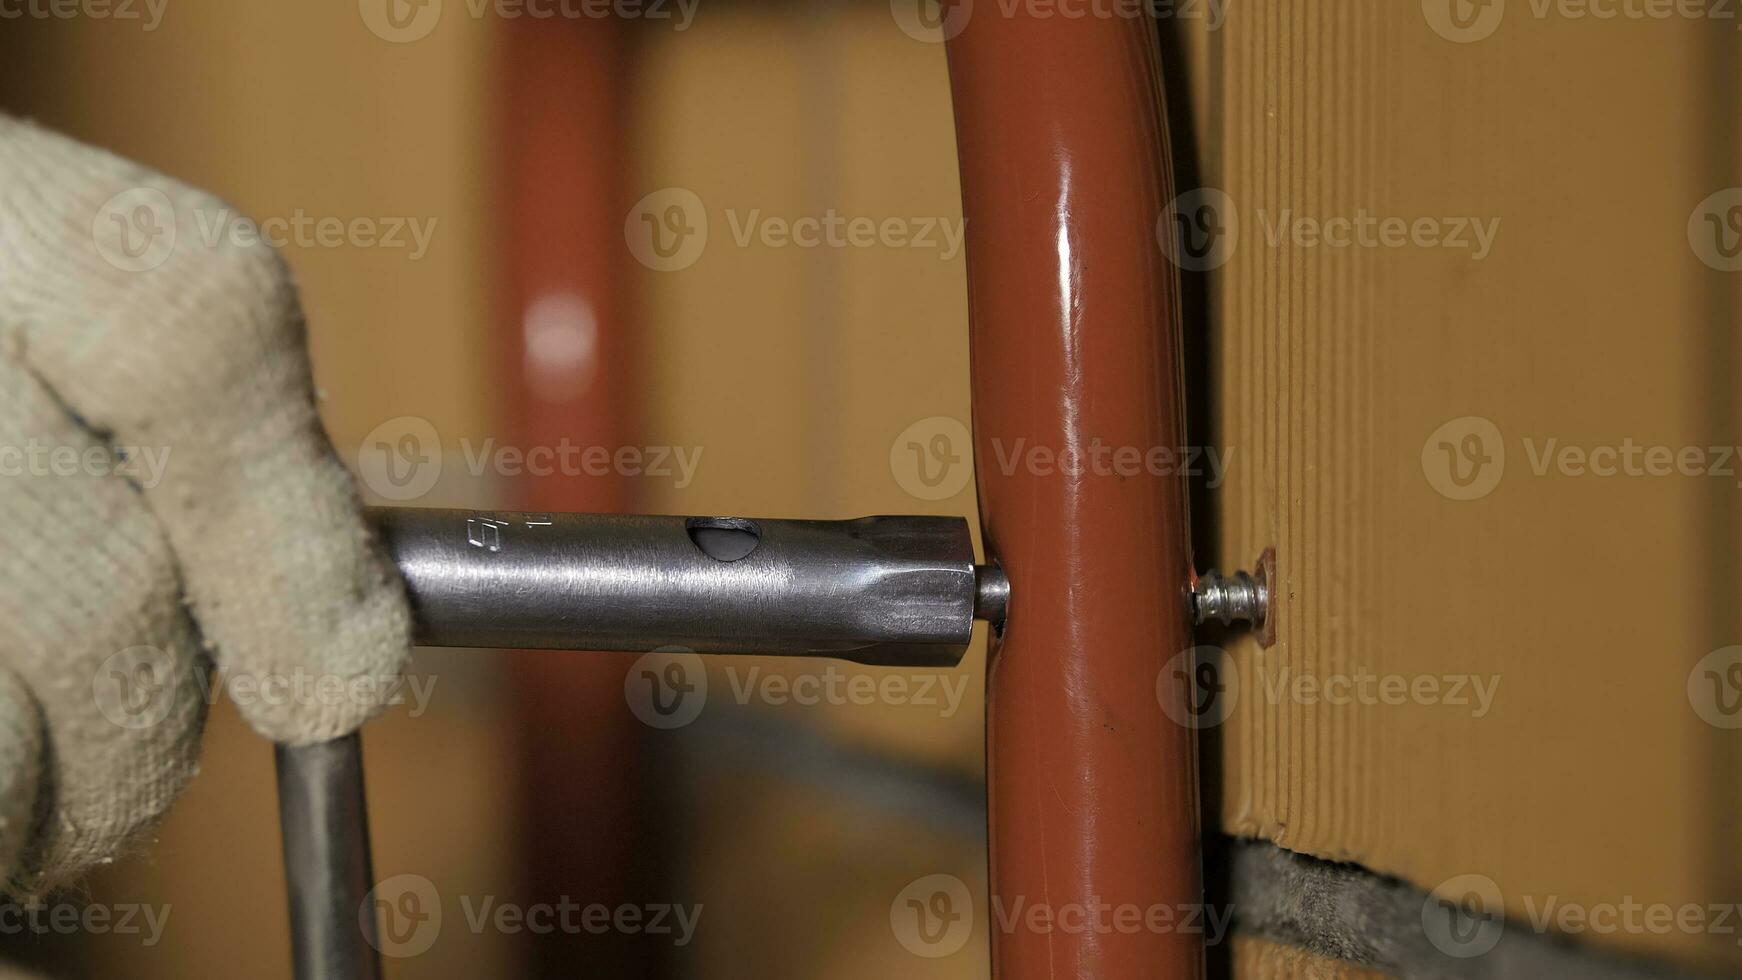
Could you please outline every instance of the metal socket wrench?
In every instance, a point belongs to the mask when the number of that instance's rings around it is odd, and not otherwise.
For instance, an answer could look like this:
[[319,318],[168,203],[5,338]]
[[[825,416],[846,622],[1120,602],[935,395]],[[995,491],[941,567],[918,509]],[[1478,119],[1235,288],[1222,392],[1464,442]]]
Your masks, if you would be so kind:
[[[840,521],[501,512],[375,507],[368,515],[406,583],[420,645],[642,651],[676,646],[703,653],[749,653],[830,657],[883,666],[952,667],[960,663],[977,617],[1002,627],[1010,584],[996,565],[976,565],[966,520],[931,516],[883,516]],[[364,907],[371,881],[360,740],[355,736],[310,746],[280,746],[277,755],[286,873],[291,896],[294,972],[300,980],[372,980],[380,976],[374,908]]]
[[959,517],[881,516],[842,521],[592,514],[558,514],[383,508],[370,511],[371,518],[407,585],[422,645],[644,651],[672,645],[696,652],[826,656],[872,665],[938,667],[956,666],[968,646],[975,618],[1001,621],[1009,587],[997,566],[976,566],[967,522]]

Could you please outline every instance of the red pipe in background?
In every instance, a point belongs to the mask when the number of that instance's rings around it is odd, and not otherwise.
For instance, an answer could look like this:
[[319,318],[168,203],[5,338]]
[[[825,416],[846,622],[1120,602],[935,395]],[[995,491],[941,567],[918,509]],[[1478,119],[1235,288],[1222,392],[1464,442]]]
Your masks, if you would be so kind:
[[[1013,587],[1006,637],[988,672],[988,750],[992,896],[998,910],[1044,907],[1057,918],[1049,929],[1020,914],[1006,925],[992,915],[994,973],[1003,978],[1201,977],[1204,936],[1151,924],[1150,910],[1166,908],[1175,922],[1202,902],[1194,733],[1162,711],[1156,679],[1165,661],[1189,645],[1186,486],[1183,476],[1121,476],[1105,467],[1025,467],[1029,447],[1092,462],[1096,448],[1178,449],[1184,440],[1177,279],[1156,240],[1156,221],[1172,195],[1154,21],[1149,17],[1038,18],[1024,9],[961,4],[945,17],[949,59],[967,227],[976,470],[987,551],[1004,563]],[[1138,930],[1065,929],[1077,911],[1101,909],[1109,927],[1124,907],[1145,913]]]
[[[633,441],[636,398],[626,247],[624,240],[627,31],[613,18],[503,19],[501,102],[505,220],[503,281],[506,334],[498,343],[506,442],[519,447],[602,446],[613,452]],[[521,651],[510,659],[517,732],[526,733],[519,754],[520,878],[529,902],[556,903],[564,896],[584,904],[628,902],[636,889],[641,731],[623,702],[624,655]],[[525,977],[651,975],[648,948],[631,937],[557,933],[525,936],[530,956]],[[635,510],[629,478],[556,472],[526,477],[513,488],[516,504],[529,510],[616,512]]]

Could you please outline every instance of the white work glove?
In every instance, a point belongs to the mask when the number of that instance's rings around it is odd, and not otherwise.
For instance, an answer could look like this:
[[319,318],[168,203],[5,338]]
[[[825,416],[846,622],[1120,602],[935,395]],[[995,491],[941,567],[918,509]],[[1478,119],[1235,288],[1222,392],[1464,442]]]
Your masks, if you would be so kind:
[[153,172],[20,121],[0,116],[0,891],[34,895],[65,884],[135,842],[166,809],[194,772],[213,666],[252,727],[274,741],[304,743],[345,735],[379,710],[408,653],[409,617],[400,580],[364,525],[353,483],[335,455],[316,414],[302,316],[291,276],[269,245],[207,232],[230,213],[220,201]]

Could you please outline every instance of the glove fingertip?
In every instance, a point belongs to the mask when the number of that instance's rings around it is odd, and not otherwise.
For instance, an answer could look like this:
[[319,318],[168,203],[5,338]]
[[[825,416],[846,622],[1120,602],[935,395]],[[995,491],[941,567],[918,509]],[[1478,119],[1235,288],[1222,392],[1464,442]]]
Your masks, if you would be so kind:
[[[328,526],[326,533],[335,537],[319,549],[327,569],[325,586],[297,596],[300,603],[267,610],[246,636],[232,634],[233,643],[219,645],[229,696],[253,729],[277,743],[300,745],[346,736],[396,702],[402,690],[404,669],[409,658],[412,629],[410,613],[398,573],[376,545],[358,513],[341,527]],[[216,617],[195,612],[205,622],[233,623],[241,610],[228,610]],[[304,648],[275,641],[298,636]],[[274,626],[271,620],[289,617]]]

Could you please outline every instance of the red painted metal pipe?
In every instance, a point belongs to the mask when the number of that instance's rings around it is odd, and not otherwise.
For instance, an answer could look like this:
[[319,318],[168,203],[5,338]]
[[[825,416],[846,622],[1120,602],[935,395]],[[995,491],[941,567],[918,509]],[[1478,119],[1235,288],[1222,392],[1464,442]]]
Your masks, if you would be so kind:
[[[525,447],[562,445],[618,447],[634,443],[636,367],[628,253],[622,235],[626,188],[630,39],[618,19],[585,18],[507,19],[501,24],[499,127],[504,245],[500,270],[504,331],[490,344],[499,357],[505,443]],[[509,661],[519,743],[521,900],[530,905],[576,895],[608,906],[633,899],[648,862],[639,779],[642,729],[624,709],[622,686],[629,655],[574,656],[527,650]],[[559,932],[523,936],[526,959],[515,974],[525,978],[574,976],[580,963],[592,976],[650,975],[658,948],[643,936]],[[513,505],[530,510],[619,512],[635,510],[633,489],[625,476],[528,475],[514,489]]]
[[[1189,549],[1183,476],[1122,475],[1109,453],[1183,445],[1178,279],[1154,238],[1158,217],[1172,194],[1154,22],[1148,17],[1037,17],[1022,6],[975,4],[948,47],[967,228],[975,447],[981,511],[989,551],[1004,563],[1013,587],[1006,637],[988,673],[988,737],[992,897],[994,970],[1000,978],[1194,977],[1203,975],[1202,934],[1178,929],[1181,912],[1202,902],[1194,732],[1171,721],[1158,699],[1156,677],[1169,657],[1188,646]],[[1108,928],[1070,928],[1085,913]],[[1121,929],[1118,916],[1143,915],[1139,928]],[[1040,907],[1052,918],[1007,913]]]

